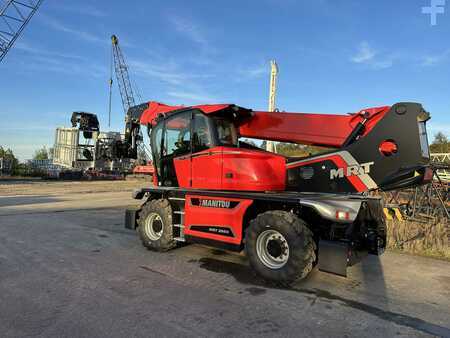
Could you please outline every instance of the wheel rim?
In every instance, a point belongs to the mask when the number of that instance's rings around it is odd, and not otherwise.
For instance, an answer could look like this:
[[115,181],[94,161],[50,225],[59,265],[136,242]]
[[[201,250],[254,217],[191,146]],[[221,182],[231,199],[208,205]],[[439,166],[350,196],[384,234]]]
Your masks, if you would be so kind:
[[259,235],[256,242],[256,249],[258,257],[263,264],[267,267],[271,269],[278,269],[284,266],[287,262],[289,258],[289,246],[287,241],[283,235],[279,232],[271,229],[272,230],[266,230]]
[[145,221],[144,228],[146,234],[150,239],[154,241],[159,239],[162,237],[164,225],[162,219],[160,215],[156,213],[152,213],[147,216],[147,217]]

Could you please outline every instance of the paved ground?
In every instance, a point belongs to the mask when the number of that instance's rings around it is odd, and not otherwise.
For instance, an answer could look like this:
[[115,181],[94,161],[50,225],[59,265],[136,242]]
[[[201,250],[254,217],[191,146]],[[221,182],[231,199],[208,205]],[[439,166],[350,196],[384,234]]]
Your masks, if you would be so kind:
[[450,263],[431,259],[388,253],[380,258],[372,257],[363,264],[351,268],[347,279],[316,271],[306,280],[289,289],[278,289],[265,284],[252,274],[242,256],[194,245],[185,246],[164,254],[149,252],[141,246],[135,233],[123,228],[124,207],[133,203],[128,192],[112,192],[45,195],[46,196],[0,196],[0,337],[47,336],[69,337],[174,336],[247,336],[363,337],[450,336]]

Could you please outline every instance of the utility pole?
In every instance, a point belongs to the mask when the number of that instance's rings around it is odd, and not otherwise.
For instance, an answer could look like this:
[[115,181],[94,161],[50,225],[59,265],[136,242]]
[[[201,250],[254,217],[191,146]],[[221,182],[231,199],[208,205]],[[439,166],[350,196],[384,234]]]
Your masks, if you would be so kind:
[[[270,80],[269,97],[269,112],[274,112],[276,108],[276,104],[275,103],[277,86],[278,68],[277,64],[275,60],[271,60],[270,62],[271,68]],[[276,153],[276,146],[275,142],[271,141],[267,141],[266,144],[266,150],[272,152]]]

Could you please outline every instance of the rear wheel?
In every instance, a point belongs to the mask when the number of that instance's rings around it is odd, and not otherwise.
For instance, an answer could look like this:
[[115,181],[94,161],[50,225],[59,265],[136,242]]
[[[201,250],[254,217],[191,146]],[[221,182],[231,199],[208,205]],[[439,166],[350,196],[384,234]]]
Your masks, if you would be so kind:
[[176,242],[173,235],[172,210],[169,201],[165,199],[160,199],[156,200],[152,200],[144,204],[139,214],[138,225],[138,232],[144,246],[151,250],[160,251],[166,251],[176,246]]
[[245,250],[251,266],[256,272],[266,279],[278,282],[291,282],[306,277],[312,269],[316,259],[316,246],[312,233],[303,221],[291,213],[283,211],[278,210],[262,213],[250,222],[250,226],[247,228]]

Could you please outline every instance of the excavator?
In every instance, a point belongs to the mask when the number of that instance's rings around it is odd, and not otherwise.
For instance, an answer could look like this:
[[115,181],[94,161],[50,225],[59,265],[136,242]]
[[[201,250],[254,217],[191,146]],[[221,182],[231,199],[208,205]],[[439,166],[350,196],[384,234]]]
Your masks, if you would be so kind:
[[[155,169],[152,186],[134,191],[133,198],[143,201],[140,207],[126,209],[125,227],[137,231],[144,246],[151,250],[167,251],[183,243],[200,243],[228,250],[244,251],[252,268],[266,280],[284,283],[291,283],[308,275],[317,264],[320,270],[345,276],[348,266],[352,266],[369,254],[380,255],[386,247],[386,228],[381,199],[373,192],[379,190],[391,190],[424,184],[432,179],[432,171],[429,166],[430,157],[426,129],[430,114],[418,103],[399,102],[393,105],[364,109],[353,114],[341,115],[256,111],[231,104],[184,106],[171,106],[152,101],[132,107],[127,111],[125,141],[132,156],[135,152],[141,126],[147,126]],[[326,152],[301,158],[291,158],[263,150],[243,141],[245,138],[296,143],[327,147]]]

